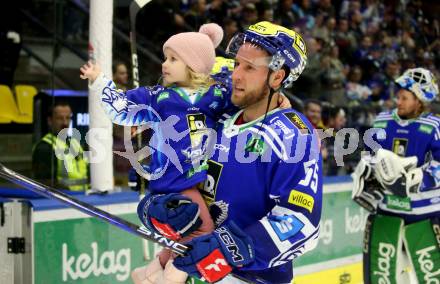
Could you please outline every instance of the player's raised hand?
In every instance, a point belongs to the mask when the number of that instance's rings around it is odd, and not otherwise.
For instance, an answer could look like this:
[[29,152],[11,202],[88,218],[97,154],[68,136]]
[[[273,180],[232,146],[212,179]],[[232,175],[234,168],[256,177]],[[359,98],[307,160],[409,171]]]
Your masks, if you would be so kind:
[[80,77],[82,79],[88,79],[93,83],[101,72],[101,67],[97,63],[95,64],[90,61],[87,62],[87,63],[83,65],[80,69],[81,72]]

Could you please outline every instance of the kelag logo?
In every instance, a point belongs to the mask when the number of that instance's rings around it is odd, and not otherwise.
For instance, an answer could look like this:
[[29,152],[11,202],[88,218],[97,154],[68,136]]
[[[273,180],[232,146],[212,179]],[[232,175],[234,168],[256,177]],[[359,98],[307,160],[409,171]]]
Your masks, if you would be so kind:
[[93,275],[93,276],[97,277],[101,275],[106,275],[115,274],[116,281],[124,281],[128,279],[131,270],[130,255],[130,249],[121,249],[117,252],[113,251],[103,251],[99,256],[99,248],[97,242],[93,242],[91,245],[92,250],[90,255],[86,253],[82,253],[76,257],[77,256],[69,256],[67,243],[63,243],[62,248],[62,275],[63,283],[70,280],[85,279]]

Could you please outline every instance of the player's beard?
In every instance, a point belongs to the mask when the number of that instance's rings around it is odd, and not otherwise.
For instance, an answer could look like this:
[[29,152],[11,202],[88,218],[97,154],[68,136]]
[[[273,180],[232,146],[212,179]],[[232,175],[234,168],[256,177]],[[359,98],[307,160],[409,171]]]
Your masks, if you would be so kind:
[[233,90],[232,98],[231,99],[233,104],[241,109],[254,105],[261,102],[262,101],[268,96],[269,90],[268,86],[264,85],[260,90],[255,89],[247,92],[245,91],[243,95],[238,96],[234,96],[234,94],[235,90]]
[[404,109],[400,110],[398,109],[397,113],[399,117],[400,118],[404,120],[417,118],[422,112],[422,111],[419,107],[415,107],[408,110],[409,109]]

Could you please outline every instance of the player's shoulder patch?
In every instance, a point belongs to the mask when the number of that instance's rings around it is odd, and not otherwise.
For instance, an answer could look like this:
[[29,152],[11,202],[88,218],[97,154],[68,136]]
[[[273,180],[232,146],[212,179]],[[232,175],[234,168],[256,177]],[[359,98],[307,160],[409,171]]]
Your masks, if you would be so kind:
[[224,97],[224,93],[226,92],[226,88],[220,84],[213,84],[207,92],[212,91],[213,98],[214,97],[219,97],[221,99],[225,98]]
[[440,119],[434,115],[432,114],[425,114],[425,115],[418,117],[416,121],[419,124],[418,131],[427,134],[437,133],[438,134],[440,127]]
[[384,112],[380,112],[375,119],[375,122],[382,121],[393,120],[393,113],[390,111],[386,111]]
[[387,127],[388,123],[388,121],[384,120],[376,120],[375,122],[374,120],[373,127],[374,128],[381,128],[385,129]]
[[301,134],[308,135],[312,133],[312,131],[304,120],[297,112],[293,111],[289,111],[287,112],[283,112],[282,115],[289,121],[298,129]]
[[164,89],[165,91],[165,87],[161,85],[154,85],[156,86],[148,87],[144,87],[149,91],[150,91],[152,95],[160,95],[160,94]]
[[434,122],[439,125],[440,125],[440,114],[437,114],[429,113],[426,115],[426,119],[430,120],[430,121]]

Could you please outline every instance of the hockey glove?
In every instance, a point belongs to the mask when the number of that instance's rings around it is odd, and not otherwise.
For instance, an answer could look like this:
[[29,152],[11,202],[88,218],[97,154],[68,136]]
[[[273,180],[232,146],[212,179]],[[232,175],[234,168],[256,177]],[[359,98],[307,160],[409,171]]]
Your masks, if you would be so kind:
[[363,157],[356,167],[354,172],[352,173],[353,183],[352,199],[362,207],[372,213],[376,212],[378,204],[384,197],[383,193],[382,193],[380,184],[376,181],[372,174],[372,169],[371,156],[366,156],[368,157]]
[[415,168],[417,164],[417,157],[411,157],[403,158],[390,151],[382,149],[379,149],[375,157],[376,163],[374,170],[374,174],[377,180],[382,186],[386,190],[393,194],[401,197],[405,197],[412,193],[417,193],[423,179],[423,173],[421,168]]
[[199,278],[203,277],[207,281],[211,283],[218,281],[226,276],[231,272],[233,268],[241,267],[249,264],[255,259],[253,243],[250,237],[247,235],[232,222],[228,224],[220,227],[210,234],[195,238],[186,244],[190,249],[185,256],[176,257],[173,264],[179,269],[191,275]]
[[157,195],[149,194],[144,197],[139,204],[137,210],[138,215],[143,224],[149,229],[161,234],[170,239],[177,240],[192,233],[194,231],[198,229],[202,222],[199,217],[200,213],[198,205],[183,195],[176,193],[162,195],[160,194]]

